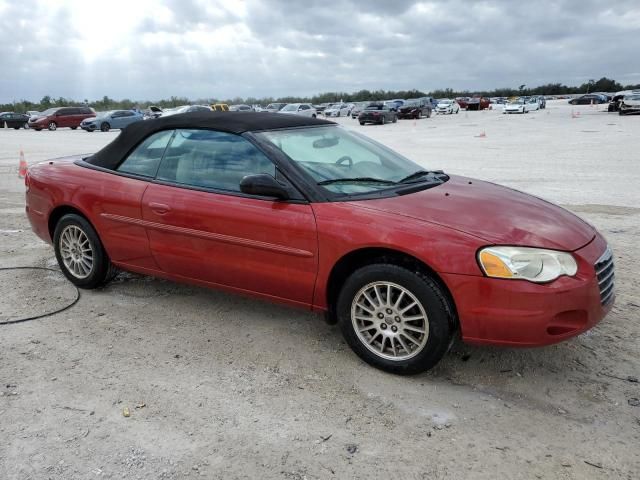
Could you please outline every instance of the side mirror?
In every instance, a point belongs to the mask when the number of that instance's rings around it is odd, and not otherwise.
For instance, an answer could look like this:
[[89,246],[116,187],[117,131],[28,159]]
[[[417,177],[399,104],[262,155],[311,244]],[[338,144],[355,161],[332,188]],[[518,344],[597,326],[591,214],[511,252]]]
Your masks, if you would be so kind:
[[246,176],[242,179],[239,185],[242,193],[261,196],[272,197],[283,200],[289,199],[289,195],[285,187],[278,182],[274,177],[268,174],[255,174]]

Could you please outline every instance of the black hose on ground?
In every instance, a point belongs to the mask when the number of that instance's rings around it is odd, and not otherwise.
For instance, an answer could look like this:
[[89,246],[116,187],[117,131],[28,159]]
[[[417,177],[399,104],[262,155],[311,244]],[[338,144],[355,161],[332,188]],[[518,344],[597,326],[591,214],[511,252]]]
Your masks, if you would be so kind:
[[[75,299],[70,303],[63,307],[50,312],[29,317],[14,319],[15,320],[0,321],[0,325],[5,325],[16,324],[34,320],[60,313],[74,306],[80,300],[80,292],[78,288],[74,286],[76,293]],[[4,267],[0,268],[0,271],[21,270],[41,270],[50,271],[62,274],[60,270],[44,267],[30,267],[20,266],[18,267]]]

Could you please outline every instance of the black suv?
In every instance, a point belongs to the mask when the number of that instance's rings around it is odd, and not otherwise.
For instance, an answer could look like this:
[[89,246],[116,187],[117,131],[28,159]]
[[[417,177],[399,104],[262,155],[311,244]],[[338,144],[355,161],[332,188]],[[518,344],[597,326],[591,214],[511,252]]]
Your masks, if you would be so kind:
[[418,119],[424,117],[430,118],[433,107],[429,97],[424,97],[422,98],[408,99],[398,110],[398,118],[403,119],[407,118]]

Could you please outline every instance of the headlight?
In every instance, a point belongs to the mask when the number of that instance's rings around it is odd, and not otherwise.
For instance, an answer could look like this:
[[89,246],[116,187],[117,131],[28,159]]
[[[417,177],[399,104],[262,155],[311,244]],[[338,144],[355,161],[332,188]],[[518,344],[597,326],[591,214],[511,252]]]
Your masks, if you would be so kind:
[[538,283],[550,282],[563,275],[574,276],[577,272],[577,264],[573,256],[569,253],[552,250],[524,247],[493,246],[481,249],[478,254],[478,261],[483,271],[488,277],[508,279],[523,279]]

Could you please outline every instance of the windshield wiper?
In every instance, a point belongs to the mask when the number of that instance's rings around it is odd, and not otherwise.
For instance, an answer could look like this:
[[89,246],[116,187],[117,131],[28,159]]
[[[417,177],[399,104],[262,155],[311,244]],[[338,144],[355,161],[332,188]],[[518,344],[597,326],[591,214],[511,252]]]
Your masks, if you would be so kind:
[[420,178],[426,175],[432,174],[437,172],[432,172],[424,170],[419,170],[405,177],[398,182],[399,183],[413,183],[412,181],[418,180]]
[[389,180],[380,179],[371,177],[355,177],[351,178],[341,178],[326,180],[317,183],[317,185],[326,185],[344,183],[374,183],[390,185],[394,185],[398,182],[396,182]]

